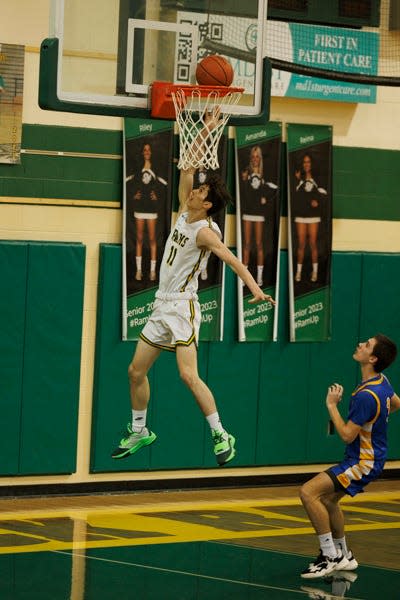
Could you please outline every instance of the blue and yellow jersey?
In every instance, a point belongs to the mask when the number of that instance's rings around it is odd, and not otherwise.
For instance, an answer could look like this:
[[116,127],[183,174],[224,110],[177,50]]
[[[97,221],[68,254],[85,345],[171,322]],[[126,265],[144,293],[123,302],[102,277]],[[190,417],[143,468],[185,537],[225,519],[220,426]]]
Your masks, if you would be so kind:
[[376,463],[385,461],[387,453],[387,425],[390,408],[390,400],[394,393],[392,386],[384,374],[378,374],[372,378],[358,385],[352,394],[349,410],[348,419],[357,425],[361,426],[360,434],[353,442],[347,445],[345,456],[349,459],[356,459],[360,461],[365,461],[370,468]]

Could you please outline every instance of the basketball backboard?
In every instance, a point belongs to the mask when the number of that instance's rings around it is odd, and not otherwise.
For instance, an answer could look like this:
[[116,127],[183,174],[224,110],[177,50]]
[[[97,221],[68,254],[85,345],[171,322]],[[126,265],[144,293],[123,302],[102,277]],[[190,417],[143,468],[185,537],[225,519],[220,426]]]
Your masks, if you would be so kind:
[[207,54],[221,54],[230,60],[234,70],[233,85],[245,89],[241,102],[234,108],[234,120],[247,124],[268,121],[269,103],[269,86],[265,79],[270,79],[270,66],[264,56],[267,0],[147,0],[51,0],[50,37],[43,41],[41,48],[39,103],[42,108],[74,112],[140,117],[150,117],[151,82],[158,80],[181,84],[195,84],[196,63]]

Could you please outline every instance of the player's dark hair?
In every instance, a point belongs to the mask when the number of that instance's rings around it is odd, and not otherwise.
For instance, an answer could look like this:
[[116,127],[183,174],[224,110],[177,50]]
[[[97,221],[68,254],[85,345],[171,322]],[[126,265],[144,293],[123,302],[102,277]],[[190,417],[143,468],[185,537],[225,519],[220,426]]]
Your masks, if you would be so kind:
[[376,341],[372,354],[378,359],[373,365],[375,372],[380,373],[392,364],[396,357],[397,353],[397,348],[395,343],[391,339],[386,336],[382,334],[377,334],[373,337]]
[[209,188],[207,198],[207,200],[212,203],[212,207],[207,210],[207,215],[210,216],[215,214],[219,212],[225,208],[228,204],[232,202],[232,199],[228,190],[225,183],[220,176],[216,175],[212,175],[206,180],[206,184]]

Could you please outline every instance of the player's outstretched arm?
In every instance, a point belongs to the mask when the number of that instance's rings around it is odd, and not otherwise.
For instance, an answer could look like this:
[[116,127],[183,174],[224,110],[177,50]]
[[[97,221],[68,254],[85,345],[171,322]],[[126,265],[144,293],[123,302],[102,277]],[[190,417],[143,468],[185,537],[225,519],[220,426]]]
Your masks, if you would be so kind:
[[[210,131],[216,127],[221,117],[220,108],[217,107],[210,111],[204,114],[203,121],[204,127],[199,132],[198,136],[193,142],[193,147],[198,150],[194,154],[199,161],[204,150],[202,143],[208,131]],[[181,169],[180,173],[178,193],[179,205],[179,213],[183,212],[186,208],[186,202],[193,188],[194,174],[196,169],[193,167],[186,169]]]
[[195,169],[193,168],[184,170],[183,168],[180,172],[178,194],[179,204],[179,208],[178,213],[184,212],[186,210],[186,206],[187,200],[193,188],[193,184]]
[[268,301],[275,305],[275,302],[271,296],[264,293],[262,289],[259,287],[251,274],[241,262],[218,237],[216,233],[207,227],[200,230],[197,236],[197,245],[201,248],[205,248],[211,251],[224,262],[229,265],[232,269],[242,280],[250,290],[254,297],[248,302],[255,303],[263,301]]

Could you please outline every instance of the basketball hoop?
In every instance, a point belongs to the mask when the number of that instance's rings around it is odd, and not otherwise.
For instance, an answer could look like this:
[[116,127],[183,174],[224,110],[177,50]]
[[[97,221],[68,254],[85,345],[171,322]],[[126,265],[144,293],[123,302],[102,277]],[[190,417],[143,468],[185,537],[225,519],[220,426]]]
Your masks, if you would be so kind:
[[[179,169],[197,168],[201,167],[214,170],[219,167],[217,152],[218,144],[224,129],[232,113],[231,107],[237,104],[241,97],[244,90],[243,88],[181,85],[175,85],[163,82],[154,82],[152,88],[152,116],[164,118],[175,118],[178,126],[180,143],[180,155],[178,165]],[[205,118],[209,115],[219,115],[215,125],[211,129],[207,124]]]

